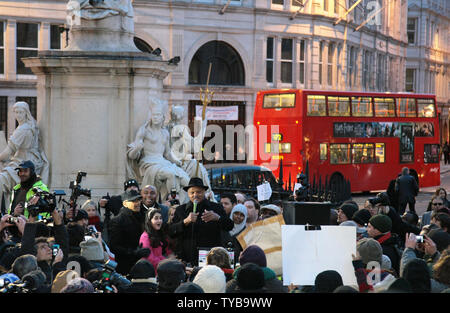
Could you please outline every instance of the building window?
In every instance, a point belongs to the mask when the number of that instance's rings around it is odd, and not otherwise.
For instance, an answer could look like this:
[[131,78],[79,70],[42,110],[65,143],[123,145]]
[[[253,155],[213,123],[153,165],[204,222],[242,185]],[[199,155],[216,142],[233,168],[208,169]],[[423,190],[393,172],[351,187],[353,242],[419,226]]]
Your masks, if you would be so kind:
[[292,72],[293,50],[293,39],[291,39],[283,38],[281,44],[281,82],[284,83],[292,83]]
[[27,68],[22,61],[21,58],[32,57],[36,57],[38,53],[38,24],[26,23],[17,23],[17,30],[16,47],[17,47],[16,54],[16,70],[17,74],[33,75],[32,69]]
[[210,41],[202,46],[195,54],[189,66],[189,84],[206,84],[209,68],[209,64],[211,63],[212,67],[209,84],[214,85],[237,85],[241,86],[245,85],[245,74],[243,62],[237,51],[230,45],[222,41]]
[[405,86],[405,91],[410,92],[414,92],[415,78],[415,69],[406,69]]
[[305,40],[301,40],[300,42],[299,65],[299,82],[302,84],[306,83],[305,82]]
[[339,0],[334,0],[334,13],[339,14]]
[[362,87],[366,89],[366,91],[369,87],[369,80],[370,62],[370,54],[368,51],[364,51],[363,58],[363,63],[362,70],[363,68],[362,83]]
[[319,64],[318,62],[319,68],[319,75],[318,80],[319,78],[319,84],[322,85],[323,81],[322,75],[323,69],[322,70],[323,64],[323,42],[320,42],[319,49]]
[[337,60],[336,65],[337,63],[336,70],[336,84],[339,88],[340,84],[340,75],[342,70],[341,61],[342,44],[338,44],[337,47]]
[[273,37],[269,37],[267,38],[266,57],[266,81],[270,83],[273,83],[274,65],[274,39]]
[[4,132],[6,140],[8,137],[7,132],[8,108],[8,103],[7,99],[9,99],[5,96],[0,96],[0,130]]
[[328,48],[327,71],[327,83],[330,87],[332,85],[333,81],[333,65],[334,59],[333,61],[334,53],[334,44],[330,43]]
[[58,50],[61,49],[61,35],[60,26],[58,25],[51,25],[50,28],[50,49]]
[[279,5],[284,5],[284,0],[272,0],[272,4]]
[[136,47],[137,48],[141,51],[146,53],[150,53],[154,50],[153,49],[148,43],[141,39],[137,37],[134,37],[134,43]]
[[328,1],[330,0],[323,0],[323,7],[324,11],[328,11]]
[[417,19],[415,18],[408,18],[407,21],[407,31],[408,43],[411,44],[415,44],[416,42],[416,23]]
[[348,68],[347,72],[348,86],[351,87],[353,86],[353,78],[355,70],[355,48],[349,46],[347,52],[348,50]]
[[385,80],[386,56],[380,54],[379,56],[378,54],[377,67],[377,88],[380,92],[381,91],[385,90]]
[[4,22],[0,21],[0,74],[4,74]]

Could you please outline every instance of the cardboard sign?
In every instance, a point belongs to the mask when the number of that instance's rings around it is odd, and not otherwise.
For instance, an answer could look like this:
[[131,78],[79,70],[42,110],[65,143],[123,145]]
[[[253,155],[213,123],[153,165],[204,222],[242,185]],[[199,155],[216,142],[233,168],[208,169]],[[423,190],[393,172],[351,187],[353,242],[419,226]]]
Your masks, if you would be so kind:
[[267,261],[267,266],[274,271],[277,275],[281,275],[282,273],[281,234],[281,227],[286,224],[282,215],[277,215],[251,224],[241,233],[236,237],[244,251],[249,245],[257,245],[265,252]]
[[327,270],[336,270],[342,277],[344,285],[350,285],[357,286],[357,283],[352,262],[352,254],[356,254],[356,228],[351,226],[321,226],[321,230],[305,230],[305,225],[284,225],[281,227],[282,233],[282,258],[283,280],[283,285],[314,285],[316,276],[320,273]]
[[271,184],[267,182],[257,186],[257,199],[259,202],[267,200],[269,200],[272,194],[272,190],[270,185]]

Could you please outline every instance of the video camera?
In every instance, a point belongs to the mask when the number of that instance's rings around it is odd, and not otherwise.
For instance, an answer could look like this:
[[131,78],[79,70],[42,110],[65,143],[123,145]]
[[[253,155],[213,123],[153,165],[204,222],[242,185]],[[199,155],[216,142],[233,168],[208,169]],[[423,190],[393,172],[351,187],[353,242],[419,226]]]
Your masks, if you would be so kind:
[[99,293],[114,292],[112,285],[116,286],[118,289],[127,288],[131,283],[130,281],[121,275],[116,272],[117,263],[109,259],[103,266],[102,276],[100,280],[97,280],[93,282],[94,289]]
[[65,195],[65,192],[61,190],[56,190],[52,193],[49,192],[33,186],[32,190],[36,196],[40,197],[36,204],[31,205],[28,203],[25,204],[25,207],[28,211],[31,216],[35,217],[41,213],[51,213],[56,207],[57,203],[56,196],[61,196]]
[[40,270],[34,270],[23,276],[22,280],[13,282],[9,282],[0,290],[0,294],[3,293],[30,293],[34,291],[43,285],[46,281],[46,277],[44,273]]

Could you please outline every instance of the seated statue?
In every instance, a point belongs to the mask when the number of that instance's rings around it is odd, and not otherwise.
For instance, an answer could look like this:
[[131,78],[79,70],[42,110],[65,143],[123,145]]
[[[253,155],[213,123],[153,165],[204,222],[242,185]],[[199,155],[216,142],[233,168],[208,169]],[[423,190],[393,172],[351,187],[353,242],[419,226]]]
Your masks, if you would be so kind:
[[[151,98],[150,117],[138,130],[136,136],[135,141],[128,145],[127,156],[131,161],[129,173],[137,172],[134,168],[138,167],[139,176],[142,177],[141,185],[152,185],[156,187],[160,193],[163,202],[173,188],[179,191],[189,183],[190,177],[181,167],[181,161],[174,156],[169,145],[169,132],[163,127],[164,121],[164,117],[168,107],[167,102],[155,98]],[[180,202],[183,203],[186,199],[186,195],[180,192]],[[135,167],[133,161],[138,163]]]
[[70,0],[67,5],[68,10],[70,15],[75,15],[82,18],[91,20],[96,19],[102,19],[109,16],[118,15],[133,17],[133,9],[131,0]]
[[[182,106],[172,106],[171,119],[167,127],[170,134],[170,144],[172,151],[182,162],[181,167],[190,177],[200,177],[205,184],[212,193],[212,190],[208,173],[204,166],[198,159],[202,157],[202,143],[206,132],[207,120],[202,121],[201,117],[195,117],[194,124],[194,131],[198,131],[198,134],[194,137],[192,137],[189,127],[183,123],[183,119],[185,110]],[[193,158],[193,154],[197,156],[197,158]]]
[[20,182],[16,169],[21,162],[27,160],[31,160],[35,165],[37,174],[41,177],[43,182],[48,183],[49,167],[49,163],[41,146],[39,135],[39,130],[37,126],[36,121],[33,117],[26,102],[18,102],[14,104],[13,109],[18,125],[9,139],[5,148],[0,154],[0,160],[3,164],[0,167],[0,194],[3,193],[9,196],[14,186]]

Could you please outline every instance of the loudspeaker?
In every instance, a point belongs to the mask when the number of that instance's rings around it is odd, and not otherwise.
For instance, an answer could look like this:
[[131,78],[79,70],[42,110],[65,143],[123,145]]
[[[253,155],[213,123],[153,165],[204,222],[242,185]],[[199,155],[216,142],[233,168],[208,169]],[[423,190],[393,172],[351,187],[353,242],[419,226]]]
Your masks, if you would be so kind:
[[330,225],[330,210],[336,206],[331,203],[313,202],[302,202],[285,201],[283,204],[283,215],[286,225],[304,225],[308,224],[313,225]]

